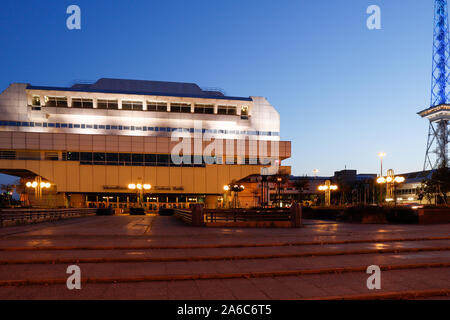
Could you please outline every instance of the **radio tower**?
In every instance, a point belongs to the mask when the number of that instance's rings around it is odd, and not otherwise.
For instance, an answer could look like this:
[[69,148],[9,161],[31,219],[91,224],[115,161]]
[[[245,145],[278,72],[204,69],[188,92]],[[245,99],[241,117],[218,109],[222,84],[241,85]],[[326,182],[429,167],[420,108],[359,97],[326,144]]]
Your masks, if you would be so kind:
[[428,138],[424,166],[424,171],[428,169],[433,170],[442,165],[449,166],[448,144],[449,140],[450,101],[450,47],[449,34],[448,11],[447,0],[435,0],[434,22],[433,45],[432,68],[431,100],[430,107],[418,113],[420,116],[429,119],[429,125]]

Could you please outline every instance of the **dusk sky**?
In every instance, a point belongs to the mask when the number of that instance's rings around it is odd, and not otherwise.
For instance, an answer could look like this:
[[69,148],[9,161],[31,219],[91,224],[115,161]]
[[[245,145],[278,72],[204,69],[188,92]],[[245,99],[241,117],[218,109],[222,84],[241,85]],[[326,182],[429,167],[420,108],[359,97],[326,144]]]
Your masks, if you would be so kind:
[[[35,85],[68,86],[77,80],[94,81],[101,77],[186,82],[193,82],[203,87],[220,87],[230,96],[265,96],[281,115],[281,140],[292,140],[292,158],[284,163],[291,166],[294,175],[313,175],[313,169],[320,169],[320,175],[329,175],[346,167],[362,173],[379,173],[378,151],[387,152],[383,167],[399,173],[422,170],[429,122],[415,113],[430,106],[430,98],[433,10],[433,1],[377,0],[269,1],[265,0],[119,1],[98,1],[2,0],[0,12],[1,59],[0,90],[4,90],[12,82],[23,82]],[[66,9],[72,3],[81,7],[81,30],[68,30],[66,26]],[[380,6],[382,30],[368,30],[366,8],[373,4]]]

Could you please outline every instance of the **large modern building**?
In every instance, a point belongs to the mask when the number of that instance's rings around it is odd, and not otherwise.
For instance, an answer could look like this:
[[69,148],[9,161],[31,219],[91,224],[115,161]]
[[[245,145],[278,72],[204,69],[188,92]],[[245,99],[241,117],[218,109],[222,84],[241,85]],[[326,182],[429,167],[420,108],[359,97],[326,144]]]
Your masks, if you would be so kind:
[[91,84],[75,84],[69,87],[46,87],[20,83],[11,84],[0,96],[0,172],[20,177],[24,186],[23,199],[33,204],[80,207],[92,205],[105,205],[115,207],[125,207],[135,204],[138,198],[148,207],[169,206],[185,207],[194,202],[202,202],[209,207],[221,206],[224,185],[253,174],[259,174],[263,168],[279,166],[282,160],[290,157],[292,144],[288,141],[280,141],[280,118],[278,112],[264,97],[228,97],[219,91],[201,89],[197,84],[187,83],[113,79],[103,78]]

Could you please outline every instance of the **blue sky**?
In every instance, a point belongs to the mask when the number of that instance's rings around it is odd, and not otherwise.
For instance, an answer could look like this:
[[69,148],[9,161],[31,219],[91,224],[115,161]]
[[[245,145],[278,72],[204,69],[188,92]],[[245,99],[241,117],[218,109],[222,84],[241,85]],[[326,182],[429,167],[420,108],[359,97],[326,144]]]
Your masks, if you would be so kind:
[[[311,1],[226,0],[156,1],[151,0],[115,1],[92,0],[50,1],[2,0],[0,10],[0,34],[3,44],[0,51],[0,91],[13,82],[25,82],[37,85],[67,86],[75,80],[95,80],[102,77],[193,82],[205,87],[221,87],[230,96],[265,96],[281,114],[282,140],[292,140],[292,159],[285,161],[296,175],[312,175],[313,169],[318,168],[321,175],[331,175],[345,166],[366,173],[379,173],[378,151],[387,152],[383,167],[400,172],[422,170],[428,124],[415,113],[429,106],[430,95],[433,1],[389,0],[333,0]],[[82,29],[69,31],[66,27],[66,8],[73,3],[81,7]],[[373,3],[381,7],[382,29],[369,31],[366,26],[366,8]]]

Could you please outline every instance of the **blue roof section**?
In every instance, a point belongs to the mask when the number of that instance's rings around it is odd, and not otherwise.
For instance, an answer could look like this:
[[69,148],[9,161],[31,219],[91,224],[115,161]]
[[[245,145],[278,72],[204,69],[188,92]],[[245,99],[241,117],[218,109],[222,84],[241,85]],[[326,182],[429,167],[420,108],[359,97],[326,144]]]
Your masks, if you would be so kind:
[[33,85],[28,85],[26,89],[82,92],[114,93],[121,94],[151,95],[164,96],[181,97],[230,100],[251,101],[253,100],[249,97],[237,97],[225,96],[219,92],[202,90],[197,84],[191,83],[169,82],[158,81],[136,80],[102,78],[91,84],[76,84],[71,87],[31,86]]

